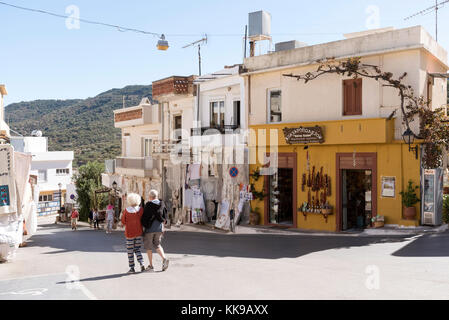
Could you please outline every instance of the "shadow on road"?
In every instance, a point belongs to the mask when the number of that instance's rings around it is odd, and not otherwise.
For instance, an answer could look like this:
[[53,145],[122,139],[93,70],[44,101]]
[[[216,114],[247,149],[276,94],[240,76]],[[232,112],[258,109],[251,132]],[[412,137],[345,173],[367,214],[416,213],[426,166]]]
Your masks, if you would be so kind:
[[423,235],[405,246],[391,255],[401,257],[449,257],[449,232],[443,232],[445,233],[431,234]]
[[[410,235],[392,236],[368,236],[360,237],[336,235],[323,236],[309,235],[249,234],[226,234],[184,231],[171,231],[166,233],[162,243],[165,251],[169,254],[181,254],[226,257],[257,258],[264,259],[296,258],[308,254],[325,250],[369,246],[377,243],[402,242],[408,239]],[[72,231],[70,226],[54,225],[48,226],[42,226],[44,233],[39,233],[31,237],[28,242],[28,247],[48,247],[55,250],[45,253],[50,254],[73,252],[120,252],[125,253],[125,239],[122,231],[116,231],[111,234],[107,234],[103,231],[83,227],[76,231]]]

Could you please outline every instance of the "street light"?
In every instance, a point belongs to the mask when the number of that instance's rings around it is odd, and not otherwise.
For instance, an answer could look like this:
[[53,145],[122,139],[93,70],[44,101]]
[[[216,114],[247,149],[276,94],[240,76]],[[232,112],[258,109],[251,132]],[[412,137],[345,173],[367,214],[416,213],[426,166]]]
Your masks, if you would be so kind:
[[160,37],[160,39],[157,44],[157,48],[158,50],[162,50],[164,51],[168,49],[169,47],[168,42],[169,41],[165,40],[165,36],[163,33]]
[[413,144],[415,139],[415,134],[409,129],[411,128],[407,128],[407,129],[403,134],[403,139],[406,144],[408,144],[409,148],[409,152],[411,151],[415,151],[415,158],[418,159],[418,146],[412,147],[411,148],[411,144]]

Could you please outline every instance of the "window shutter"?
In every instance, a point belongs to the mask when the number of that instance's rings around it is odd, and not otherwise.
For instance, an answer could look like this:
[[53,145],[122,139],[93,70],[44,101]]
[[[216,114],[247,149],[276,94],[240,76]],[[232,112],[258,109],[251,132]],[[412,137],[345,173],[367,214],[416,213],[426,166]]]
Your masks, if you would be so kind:
[[362,78],[354,79],[343,80],[343,115],[362,115]]
[[355,95],[354,102],[355,102],[354,109],[354,114],[359,115],[363,114],[362,113],[362,79],[360,78],[354,80],[355,85],[355,89],[354,91]]

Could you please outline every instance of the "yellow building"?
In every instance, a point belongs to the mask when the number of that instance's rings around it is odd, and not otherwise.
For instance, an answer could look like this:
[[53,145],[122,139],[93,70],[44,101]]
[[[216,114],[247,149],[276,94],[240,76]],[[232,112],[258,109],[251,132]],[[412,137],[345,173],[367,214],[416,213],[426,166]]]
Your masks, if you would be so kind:
[[[250,134],[250,173],[259,172],[260,168],[267,170],[259,177],[251,175],[256,190],[265,194],[263,199],[252,200],[252,208],[259,208],[260,223],[266,225],[282,225],[304,229],[339,231],[372,226],[372,218],[380,215],[385,217],[385,224],[415,226],[421,224],[420,204],[415,204],[417,215],[412,219],[405,219],[400,192],[405,189],[410,179],[416,187],[421,185],[421,150],[419,144],[413,144],[411,149],[403,140],[403,134],[406,129],[402,122],[398,92],[373,79],[367,78],[354,79],[335,74],[327,74],[307,83],[284,75],[289,74],[303,75],[316,70],[318,66],[317,60],[332,57],[339,61],[358,56],[363,64],[377,65],[383,72],[392,72],[395,79],[407,72],[404,83],[411,86],[416,94],[430,100],[430,108],[438,108],[446,103],[446,79],[433,76],[448,71],[447,52],[435,42],[423,28],[419,26],[410,28],[395,30],[390,29],[345,35],[345,40],[323,44],[289,49],[245,59],[244,72]],[[419,119],[409,125],[415,134],[419,134]]]

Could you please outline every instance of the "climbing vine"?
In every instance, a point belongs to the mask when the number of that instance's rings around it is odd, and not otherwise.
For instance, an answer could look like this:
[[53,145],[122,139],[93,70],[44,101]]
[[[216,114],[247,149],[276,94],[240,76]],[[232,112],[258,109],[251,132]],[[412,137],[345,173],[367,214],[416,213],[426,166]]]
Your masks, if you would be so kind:
[[401,100],[400,107],[402,115],[402,121],[406,128],[410,130],[410,124],[418,116],[420,123],[420,131],[418,134],[414,133],[415,138],[423,140],[423,166],[427,168],[432,168],[439,167],[442,162],[443,151],[449,149],[449,123],[444,121],[443,114],[443,108],[439,108],[434,110],[430,109],[430,100],[425,100],[423,96],[416,96],[412,87],[403,83],[404,78],[408,75],[405,71],[398,79],[393,77],[393,73],[381,71],[379,66],[361,63],[360,57],[343,60],[339,62],[333,58],[322,59],[317,61],[319,65],[315,72],[308,72],[303,75],[285,74],[283,76],[295,78],[299,81],[302,80],[306,83],[319,77],[326,74],[336,74],[356,78],[363,77],[373,79],[382,83],[383,87],[392,87],[398,90],[398,94]]

